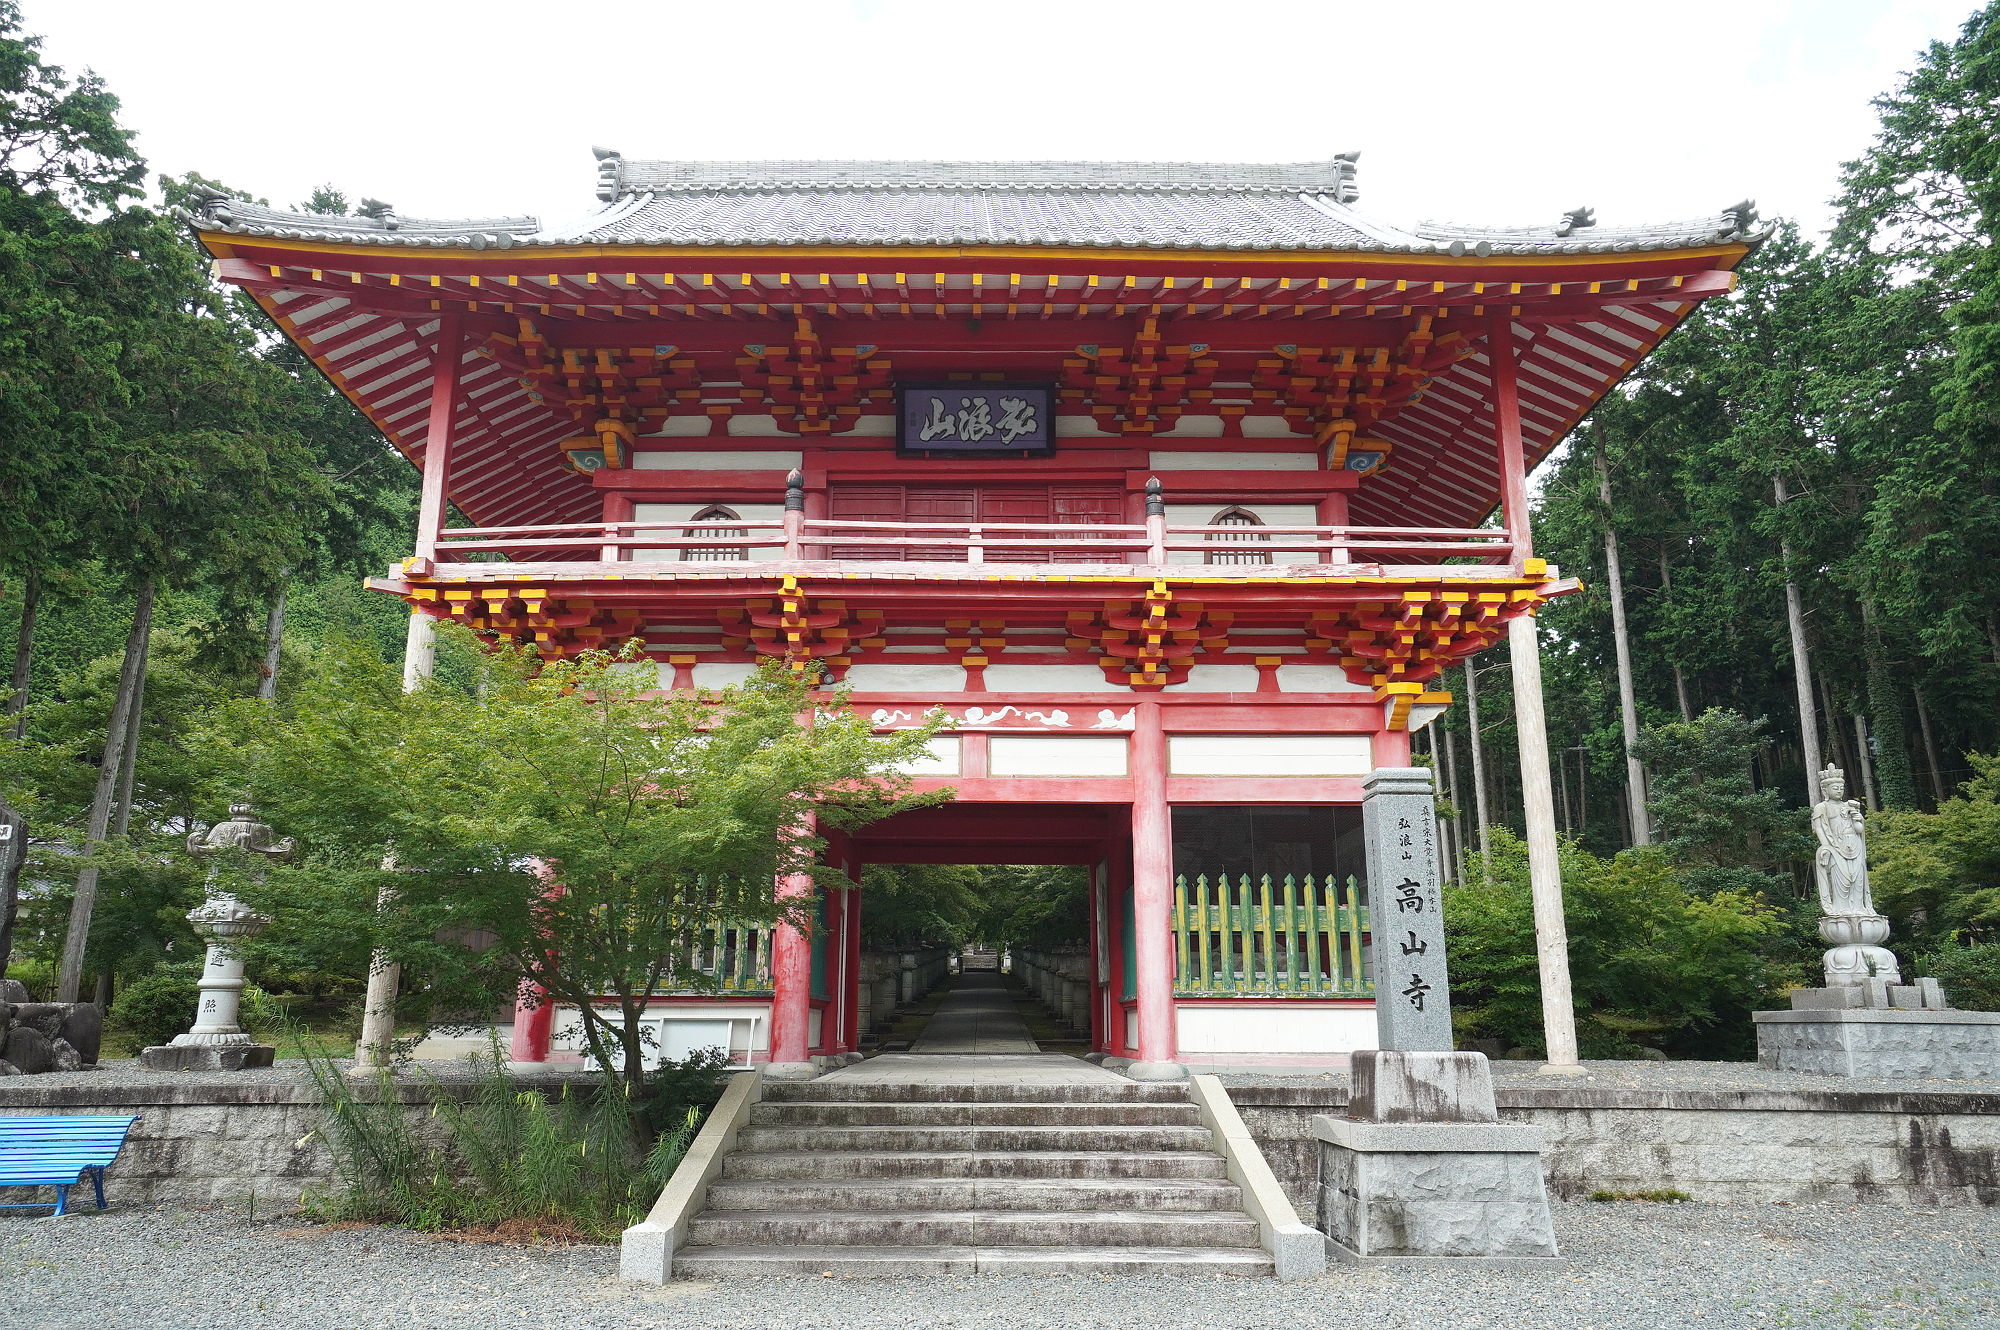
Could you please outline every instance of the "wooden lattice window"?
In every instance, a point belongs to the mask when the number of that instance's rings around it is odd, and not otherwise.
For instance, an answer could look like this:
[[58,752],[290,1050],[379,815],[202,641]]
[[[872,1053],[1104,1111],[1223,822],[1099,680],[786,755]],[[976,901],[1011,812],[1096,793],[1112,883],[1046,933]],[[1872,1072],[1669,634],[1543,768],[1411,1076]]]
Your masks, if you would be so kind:
[[[682,548],[680,556],[683,561],[746,561],[749,552],[743,546],[722,546],[708,547],[690,546]],[[690,520],[695,523],[708,523],[739,522],[743,520],[738,513],[723,505],[712,505],[696,513]],[[716,535],[741,537],[747,535],[747,528],[711,528]],[[696,527],[683,530],[683,536],[691,540],[711,533]]]
[[[1209,527],[1230,529],[1207,537],[1208,542],[1239,544],[1269,541],[1270,536],[1242,530],[1263,526],[1263,520],[1245,508],[1233,506],[1219,512],[1208,522]],[[1270,564],[1273,556],[1267,551],[1232,549],[1211,549],[1205,553],[1205,562],[1212,565],[1235,565]]]

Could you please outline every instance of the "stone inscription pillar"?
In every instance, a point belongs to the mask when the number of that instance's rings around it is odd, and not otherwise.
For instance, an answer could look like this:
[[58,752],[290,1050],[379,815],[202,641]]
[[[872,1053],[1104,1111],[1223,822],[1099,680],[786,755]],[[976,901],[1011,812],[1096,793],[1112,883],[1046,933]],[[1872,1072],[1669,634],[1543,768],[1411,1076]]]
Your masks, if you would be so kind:
[[1365,781],[1362,811],[1372,930],[1379,1048],[1406,1052],[1449,1052],[1454,1048],[1443,923],[1433,779],[1427,768],[1376,768]]

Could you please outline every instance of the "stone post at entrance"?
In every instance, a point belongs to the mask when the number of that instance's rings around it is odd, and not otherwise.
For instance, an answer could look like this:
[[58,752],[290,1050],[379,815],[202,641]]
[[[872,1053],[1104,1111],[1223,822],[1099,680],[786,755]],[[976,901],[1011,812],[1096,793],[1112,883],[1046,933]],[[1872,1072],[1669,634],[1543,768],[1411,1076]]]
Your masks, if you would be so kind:
[[1313,1135],[1320,1142],[1319,1223],[1332,1258],[1363,1262],[1461,1257],[1492,1261],[1542,1261],[1557,1255],[1540,1160],[1541,1129],[1499,1124],[1489,1064],[1483,1054],[1454,1052],[1432,778],[1426,768],[1383,768],[1366,780],[1363,816],[1380,1048],[1354,1053],[1348,1116],[1312,1118]]

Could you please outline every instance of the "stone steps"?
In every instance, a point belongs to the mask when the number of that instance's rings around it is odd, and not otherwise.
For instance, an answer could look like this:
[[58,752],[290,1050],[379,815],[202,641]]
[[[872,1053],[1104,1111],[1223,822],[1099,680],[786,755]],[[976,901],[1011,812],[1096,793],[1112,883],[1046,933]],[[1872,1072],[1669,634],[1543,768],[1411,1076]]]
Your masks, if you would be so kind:
[[1218,1180],[1227,1177],[1224,1162],[1218,1155],[1189,1151],[1100,1150],[981,1152],[973,1150],[840,1152],[769,1150],[731,1155],[723,1162],[723,1179],[956,1179],[960,1178]]
[[921,1103],[873,1102],[869,1103],[811,1102],[803,1103],[763,1103],[752,1107],[751,1126],[830,1127],[914,1127],[1197,1126],[1200,1118],[1190,1103],[1060,1103],[1036,1102],[978,1103],[925,1102]]
[[1144,1083],[1052,1082],[1035,1080],[943,1082],[849,1081],[821,1079],[811,1081],[768,1081],[763,1090],[763,1104],[822,1103],[1081,1103],[1114,1104],[1155,1103],[1188,1104],[1186,1086],[1169,1082]]
[[900,1245],[884,1247],[823,1247],[779,1251],[759,1246],[688,1247],[675,1257],[676,1269],[691,1278],[723,1278],[788,1274],[870,1276],[917,1276],[999,1274],[1137,1274],[1156,1273],[1273,1276],[1272,1258],[1261,1250],[1192,1248],[1018,1247],[961,1247]]
[[812,1211],[1071,1211],[1077,1209],[1135,1211],[1233,1211],[1241,1208],[1241,1193],[1234,1184],[1218,1180],[1098,1179],[1062,1178],[912,1178],[723,1180],[711,1185],[707,1201],[710,1211],[770,1211],[794,1206]]
[[1055,1083],[842,1081],[838,1076],[814,1081],[768,1083],[674,1257],[676,1271],[706,1278],[776,1273],[914,1275],[992,1272],[1274,1274],[1273,1262],[1184,1086],[1085,1079]]
[[806,1127],[750,1125],[742,1129],[738,1138],[739,1148],[747,1150],[867,1150],[922,1151],[965,1149],[981,1151],[1030,1151],[1096,1149],[1155,1151],[1206,1149],[1211,1143],[1207,1129],[1191,1126],[1146,1127],[1071,1125],[1054,1126]]
[[1256,1224],[1241,1212],[1085,1210],[819,1210],[726,1211],[709,1208],[691,1222],[689,1245],[864,1246],[920,1245],[1057,1247],[1079,1245],[1107,1247],[1174,1246],[1257,1248],[1261,1237]]

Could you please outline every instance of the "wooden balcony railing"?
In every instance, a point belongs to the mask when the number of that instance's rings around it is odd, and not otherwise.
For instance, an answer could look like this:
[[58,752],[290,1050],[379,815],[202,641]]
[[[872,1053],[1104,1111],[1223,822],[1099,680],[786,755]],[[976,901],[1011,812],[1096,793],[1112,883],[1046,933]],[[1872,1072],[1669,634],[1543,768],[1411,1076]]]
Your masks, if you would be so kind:
[[1370,918],[1355,877],[1281,877],[1224,874],[1176,877],[1172,924],[1176,959],[1176,997],[1372,997]]
[[452,562],[473,554],[496,554],[523,561],[591,554],[601,561],[692,562],[707,567],[717,562],[776,563],[862,559],[923,562],[1123,565],[1211,564],[1215,569],[1256,577],[1260,568],[1361,562],[1432,563],[1454,558],[1485,564],[1511,564],[1514,550],[1508,532],[1496,529],[1341,526],[1222,527],[1169,524],[1159,516],[1140,524],[894,522],[812,518],[792,511],[780,519],[731,519],[713,525],[649,520],[449,529],[439,534],[438,559]]

